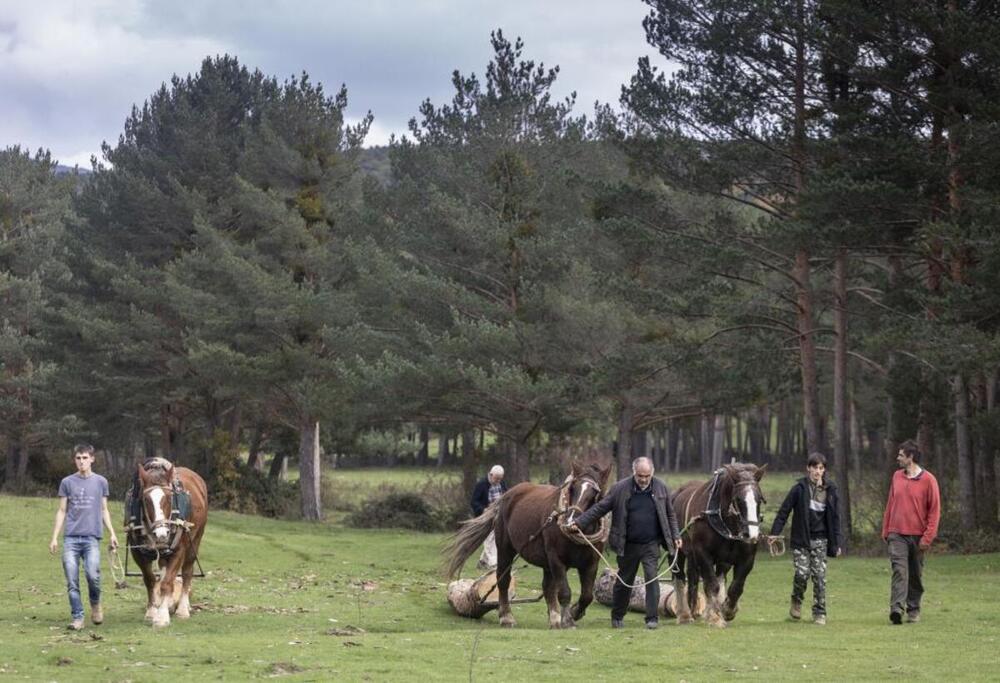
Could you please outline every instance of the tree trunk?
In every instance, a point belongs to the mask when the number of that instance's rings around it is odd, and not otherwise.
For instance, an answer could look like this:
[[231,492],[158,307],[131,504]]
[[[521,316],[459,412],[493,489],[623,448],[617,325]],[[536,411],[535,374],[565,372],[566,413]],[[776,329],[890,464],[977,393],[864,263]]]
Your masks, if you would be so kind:
[[634,413],[632,408],[627,402],[623,402],[619,412],[616,459],[617,469],[617,478],[621,480],[631,475],[631,469],[632,433]]
[[[998,517],[998,493],[996,462],[996,456],[998,445],[995,430],[989,429],[983,454],[984,462],[984,486],[983,497],[987,500],[986,517],[983,521],[988,529],[995,530],[1000,526],[1000,517]],[[997,383],[1000,378],[998,371],[986,374],[986,413],[990,421],[996,420],[996,405]]]
[[283,451],[280,451],[275,453],[270,465],[268,474],[268,478],[283,481],[287,480],[287,453]]
[[474,430],[469,429],[462,432],[462,483],[464,495],[466,499],[470,498],[478,478],[479,462],[479,454],[476,448],[476,436]]
[[247,464],[249,468],[257,471],[261,471],[263,467],[263,460],[260,450],[265,436],[263,424],[258,423],[255,427],[249,446]]
[[300,426],[299,462],[300,474],[300,490],[303,516],[305,520],[316,521],[322,519],[321,487],[321,467],[319,422],[311,418],[305,418]]
[[511,455],[511,478],[510,485],[530,481],[530,452],[526,441],[518,440],[512,442],[513,453]]
[[725,431],[726,431],[726,419],[724,415],[720,414],[716,414],[714,422],[714,430],[712,454],[711,465],[711,472],[722,466],[724,459]]
[[840,511],[841,527],[844,539],[850,538],[852,530],[849,483],[849,466],[848,459],[850,432],[847,389],[848,381],[847,353],[848,349],[847,275],[848,267],[846,249],[840,248],[836,254],[834,286],[835,310],[834,321],[835,333],[834,374],[834,451],[833,464],[837,484],[840,490]]
[[430,437],[428,428],[425,426],[421,426],[419,433],[420,444],[417,456],[417,467],[423,467],[427,466],[429,458],[429,439]]
[[861,482],[862,438],[863,430],[860,422],[860,418],[855,393],[852,389],[849,394],[850,434],[850,453],[851,469],[855,476],[855,480]]
[[712,463],[712,424],[711,419],[707,411],[703,411],[701,417],[701,424],[699,445],[700,455],[700,467],[703,472],[708,472],[712,471],[711,465]]
[[976,508],[973,465],[970,446],[968,422],[969,418],[969,405],[968,392],[965,376],[959,373],[954,376],[953,385],[955,404],[955,431],[958,463],[959,495],[960,516],[963,529],[972,531],[976,526]]

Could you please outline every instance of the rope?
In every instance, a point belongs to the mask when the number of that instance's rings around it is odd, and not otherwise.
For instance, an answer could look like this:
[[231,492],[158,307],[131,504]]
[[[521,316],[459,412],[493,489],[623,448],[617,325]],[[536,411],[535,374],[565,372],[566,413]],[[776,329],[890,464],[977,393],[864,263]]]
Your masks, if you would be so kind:
[[125,570],[120,557],[118,549],[117,548],[109,552],[109,564],[112,577],[116,589],[123,589],[127,587],[125,576]]
[[583,535],[585,541],[597,555],[600,560],[611,570],[617,582],[631,590],[637,588],[646,586],[650,584],[675,571],[680,552],[675,552],[673,559],[671,563],[666,570],[658,574],[654,577],[644,582],[630,584],[623,581],[617,572],[617,568],[611,565],[601,552]]
[[786,551],[784,536],[778,536],[766,536],[769,552],[772,557],[776,557],[784,555]]

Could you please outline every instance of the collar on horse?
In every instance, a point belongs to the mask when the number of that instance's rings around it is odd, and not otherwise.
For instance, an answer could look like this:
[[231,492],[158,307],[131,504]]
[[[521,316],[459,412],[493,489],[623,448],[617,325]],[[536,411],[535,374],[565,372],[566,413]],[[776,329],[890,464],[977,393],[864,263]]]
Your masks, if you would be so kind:
[[[728,540],[752,544],[757,542],[739,534],[734,534],[725,521],[721,507],[721,488],[720,483],[722,477],[725,473],[725,468],[719,468],[713,474],[708,501],[703,516],[713,530],[718,534]],[[738,507],[731,502],[728,512],[735,515],[741,529],[747,525]]]
[[[599,521],[597,531],[589,535],[584,533],[582,529],[569,533],[563,525],[559,526],[566,537],[578,544],[602,542],[606,541],[610,531],[608,516],[604,515]],[[575,479],[571,473],[561,487],[556,510],[552,514],[553,520],[566,514],[574,512],[581,515],[585,511],[581,509],[570,500],[572,485]],[[581,496],[587,487],[595,488],[596,494],[593,504],[597,503],[604,495],[603,491],[596,481],[589,477],[581,477]]]
[[[138,495],[140,502],[139,520],[129,520],[125,529],[127,536],[131,541],[130,547],[138,549],[141,554],[160,557],[168,557],[175,552],[183,535],[190,532],[194,525],[185,519],[190,513],[189,494],[185,491],[179,479],[175,479],[168,484],[155,484],[144,488]],[[171,511],[167,518],[156,521],[149,521],[144,507],[141,503],[148,491],[156,488],[163,490],[171,502]],[[167,526],[169,530],[169,542],[165,548],[158,547],[154,537],[155,529]]]

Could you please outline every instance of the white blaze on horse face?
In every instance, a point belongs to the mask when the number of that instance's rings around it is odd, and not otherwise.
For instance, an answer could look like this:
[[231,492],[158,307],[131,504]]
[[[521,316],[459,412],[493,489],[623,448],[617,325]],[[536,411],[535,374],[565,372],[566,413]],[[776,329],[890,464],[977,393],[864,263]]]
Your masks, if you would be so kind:
[[746,505],[749,536],[751,540],[756,539],[759,534],[759,525],[757,503],[753,491],[748,487],[745,493],[745,501]]
[[[163,490],[159,488],[153,488],[148,494],[154,510],[154,518],[153,523],[159,522],[164,520],[161,504],[165,495]],[[163,526],[158,526],[154,532],[158,540],[166,540],[168,533],[168,529]]]

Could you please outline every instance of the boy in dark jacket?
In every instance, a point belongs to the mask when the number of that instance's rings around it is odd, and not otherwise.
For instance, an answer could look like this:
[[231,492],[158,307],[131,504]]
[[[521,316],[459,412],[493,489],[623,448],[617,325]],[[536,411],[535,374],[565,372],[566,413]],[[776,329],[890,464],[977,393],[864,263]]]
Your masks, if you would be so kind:
[[819,453],[813,453],[808,457],[807,476],[796,482],[787,495],[776,516],[770,532],[771,537],[780,535],[790,512],[792,516],[791,545],[793,554],[794,572],[790,611],[791,618],[797,620],[801,618],[801,606],[808,580],[812,578],[814,599],[812,609],[813,621],[819,625],[826,625],[826,557],[838,557],[841,553],[840,540],[839,504],[836,486],[826,478],[826,457]]

